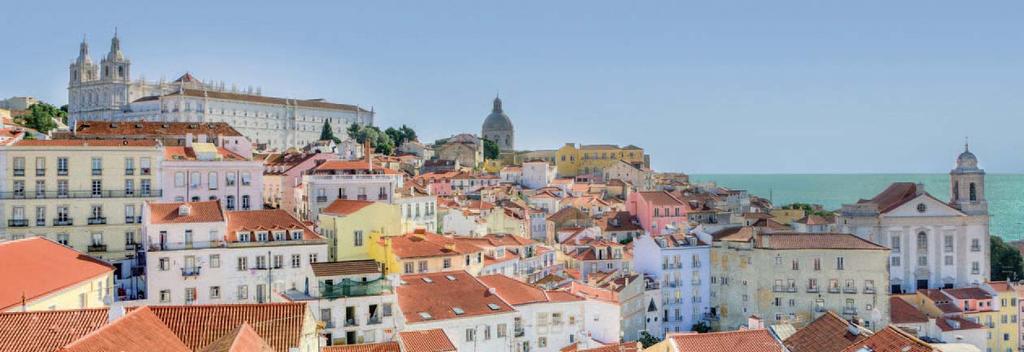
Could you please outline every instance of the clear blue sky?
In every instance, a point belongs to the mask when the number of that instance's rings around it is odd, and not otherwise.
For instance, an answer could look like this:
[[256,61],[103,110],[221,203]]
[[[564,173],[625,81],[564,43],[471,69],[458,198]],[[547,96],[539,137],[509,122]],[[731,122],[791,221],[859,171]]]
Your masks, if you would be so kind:
[[135,76],[172,79],[188,70],[198,77],[263,87],[264,95],[323,99],[375,107],[379,125],[411,124],[427,142],[459,132],[477,132],[498,89],[517,128],[518,148],[557,148],[565,142],[634,144],[647,148],[657,170],[709,173],[947,172],[968,134],[975,152],[989,172],[1024,172],[1024,2],[1017,0],[976,2],[948,1],[755,1],[622,2],[576,1],[366,1],[307,3],[279,1],[269,3],[206,1],[113,2],[97,1],[15,1],[5,4],[0,16],[4,47],[0,60],[0,96],[30,95],[61,104],[66,101],[67,65],[75,58],[82,35],[87,33],[95,61],[107,52],[114,26],[118,27]]

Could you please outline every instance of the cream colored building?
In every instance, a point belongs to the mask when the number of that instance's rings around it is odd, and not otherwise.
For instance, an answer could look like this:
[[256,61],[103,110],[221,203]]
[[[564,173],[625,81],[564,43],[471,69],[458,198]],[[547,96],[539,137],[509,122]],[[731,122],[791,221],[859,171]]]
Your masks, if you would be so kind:
[[[114,277],[114,269],[109,264],[98,261],[47,239],[33,237],[25,239],[0,243],[0,275],[0,282],[18,287],[15,289],[0,289],[0,312],[12,312],[79,309],[106,307],[112,300]],[[40,276],[45,276],[46,280],[41,280]]]
[[708,319],[721,330],[733,330],[746,323],[749,316],[756,315],[773,324],[789,323],[797,327],[806,325],[827,311],[831,310],[849,320],[857,320],[870,329],[885,327],[889,321],[889,296],[886,285],[889,278],[887,267],[889,249],[850,234],[830,233],[760,233],[754,227],[727,228],[715,233],[711,256],[711,312]]
[[159,169],[164,149],[157,141],[73,140],[22,140],[1,151],[8,165],[2,179],[4,192],[0,193],[4,218],[0,226],[5,227],[1,241],[37,236],[43,236],[79,251],[110,262],[122,273],[128,272],[132,265],[131,259],[137,254],[143,202],[159,199],[161,195]]

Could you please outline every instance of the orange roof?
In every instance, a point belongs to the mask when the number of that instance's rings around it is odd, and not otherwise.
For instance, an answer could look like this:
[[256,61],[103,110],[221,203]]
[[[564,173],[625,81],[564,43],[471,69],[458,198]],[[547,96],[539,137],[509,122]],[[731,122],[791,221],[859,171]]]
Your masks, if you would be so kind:
[[932,348],[931,346],[915,337],[891,325],[862,341],[847,347],[843,352],[850,352],[861,351],[868,349],[873,352],[932,352],[937,350]]
[[1014,291],[1011,285],[1006,281],[992,281],[987,283],[992,289],[998,292],[1012,292]]
[[735,351],[754,352],[783,352],[782,345],[765,329],[748,330],[678,335],[671,336],[675,343],[678,352],[731,352]]
[[352,170],[377,171],[386,174],[397,174],[396,170],[385,168],[378,164],[371,165],[368,161],[364,159],[358,160],[328,160],[321,164],[314,169],[317,171]]
[[307,312],[305,303],[266,303],[264,304],[229,304],[173,306],[152,306],[148,308],[191,349],[200,349],[207,346],[229,333],[233,332],[244,323],[249,323],[260,337],[277,352],[287,352],[289,347],[299,347]]
[[[189,202],[188,203],[178,202],[168,202],[164,203],[152,202],[148,202],[150,224],[157,224],[180,223],[200,223],[223,222],[225,217],[218,200],[211,201]],[[188,213],[183,215],[179,211],[181,206],[188,206]]]
[[0,313],[0,351],[41,352],[48,352],[55,351],[66,344],[78,339],[105,325],[108,320],[108,312],[106,308],[96,309],[66,310],[8,313]]
[[160,144],[155,140],[97,140],[56,139],[52,140],[22,140],[12,145],[15,147],[155,147]]
[[400,258],[435,257],[436,256],[453,256],[481,252],[480,248],[464,241],[457,241],[453,238],[448,237],[423,231],[410,233],[399,236],[394,236],[386,237],[386,239],[391,241],[392,251],[394,255]]
[[170,352],[187,352],[191,351],[160,319],[156,317],[148,307],[142,307],[131,312],[120,318],[65,346],[63,350],[75,352],[135,351]]
[[976,287],[963,287],[965,288],[942,289],[941,291],[956,299],[966,299],[979,300],[990,299],[994,297],[982,288]]
[[245,322],[232,332],[227,334],[198,351],[200,352],[272,352],[275,350],[265,342],[247,322]]
[[403,284],[396,289],[399,305],[407,322],[414,323],[511,312],[513,308],[496,295],[488,292],[488,287],[465,271],[453,271],[436,273],[405,275],[401,277]]
[[[785,346],[792,352],[838,352],[852,344],[863,340],[870,336],[871,332],[851,324],[831,311],[829,311],[804,327],[798,330],[784,341]],[[851,333],[851,325],[857,333]]]
[[670,193],[666,191],[645,191],[636,193],[643,200],[651,203],[657,206],[678,206],[686,204]]
[[457,351],[455,347],[442,329],[429,329],[431,330],[405,331],[399,333],[400,344],[404,347],[404,352],[453,352]]
[[916,323],[925,323],[929,321],[928,316],[906,301],[898,297],[890,297],[890,321],[895,324]]
[[[546,291],[536,287],[501,274],[490,275],[482,276],[478,278],[483,284],[491,288],[495,289],[497,295],[510,304],[517,306],[534,303],[560,302],[583,301],[584,299],[566,292],[556,291]],[[557,294],[553,292],[561,292]]]
[[[168,146],[164,148],[164,159],[167,161],[174,161],[183,160],[194,161],[198,159],[193,148],[181,146]],[[222,147],[215,148],[222,159],[216,161],[242,161],[249,160],[237,154]]]
[[344,345],[340,345],[324,347],[320,352],[401,352],[401,348],[398,342],[383,342],[381,343],[360,344]]
[[322,238],[304,223],[293,216],[285,210],[277,209],[266,209],[265,210],[231,211],[227,212],[227,232],[225,235],[225,239],[230,242],[237,241],[236,233],[240,231],[253,231],[292,230],[303,229],[303,240],[317,240]]
[[28,302],[57,291],[105,275],[111,275],[114,269],[111,265],[103,261],[41,237],[34,237],[25,239],[8,241],[0,244],[0,267],[8,270],[0,270],[0,282],[8,283],[0,286],[0,311],[5,311],[22,303],[23,299]]
[[801,249],[834,249],[857,250],[888,250],[888,248],[864,239],[852,234],[840,233],[792,233],[775,232],[758,235],[758,248],[774,249],[778,250]]
[[102,121],[79,121],[76,126],[75,137],[122,136],[128,135],[133,136],[144,135],[165,136],[172,135],[183,136],[189,133],[196,135],[206,135],[243,136],[226,122],[205,122],[201,123],[189,122],[139,121],[120,122]]
[[322,213],[336,215],[349,215],[358,211],[374,203],[374,201],[338,199],[334,201],[327,207],[322,210]]
[[621,343],[614,343],[599,347],[578,350],[574,348],[567,350],[561,350],[564,351],[589,352],[639,352],[643,350],[642,345],[638,342],[623,342]]

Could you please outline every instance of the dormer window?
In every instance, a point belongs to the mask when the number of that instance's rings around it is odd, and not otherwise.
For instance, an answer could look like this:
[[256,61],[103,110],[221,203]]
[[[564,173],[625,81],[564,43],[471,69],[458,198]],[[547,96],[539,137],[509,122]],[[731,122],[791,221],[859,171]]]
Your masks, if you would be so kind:
[[250,233],[246,232],[242,232],[238,233],[238,240],[241,242],[248,242],[251,240]]
[[301,230],[293,230],[291,233],[291,240],[298,240],[302,239],[303,235],[303,231]]
[[266,232],[258,232],[257,235],[257,241],[262,242],[266,242],[268,239],[268,233]]
[[274,240],[277,241],[281,241],[285,240],[285,232],[275,232],[274,235]]

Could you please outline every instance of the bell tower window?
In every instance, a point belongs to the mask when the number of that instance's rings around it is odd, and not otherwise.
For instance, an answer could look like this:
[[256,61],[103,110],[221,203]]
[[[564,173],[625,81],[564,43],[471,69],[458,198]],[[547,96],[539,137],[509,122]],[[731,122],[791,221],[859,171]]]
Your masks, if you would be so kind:
[[971,202],[977,201],[977,197],[976,184],[972,182],[972,183],[969,184],[969,198]]

